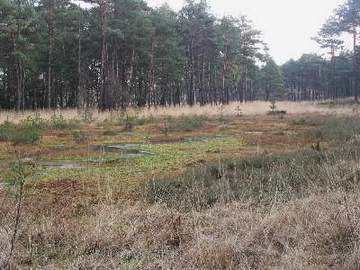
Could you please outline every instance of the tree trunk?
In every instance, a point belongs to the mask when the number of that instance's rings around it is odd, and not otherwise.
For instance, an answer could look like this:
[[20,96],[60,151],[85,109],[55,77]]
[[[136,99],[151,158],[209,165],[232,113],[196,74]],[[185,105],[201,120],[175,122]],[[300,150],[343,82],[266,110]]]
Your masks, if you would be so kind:
[[[21,36],[20,13],[17,16],[17,22],[16,39],[14,33],[13,38],[13,48],[15,57],[15,61],[16,81],[16,110],[20,112],[22,101],[22,94],[23,90],[22,83],[22,66],[21,59],[17,56],[17,41],[20,40]],[[19,13],[21,8],[20,4],[20,1],[17,2],[18,7],[18,11]]]
[[359,99],[358,97],[359,93],[358,92],[359,82],[358,77],[360,76],[356,73],[358,72],[357,67],[357,45],[357,32],[356,28],[354,28],[353,39],[353,90],[356,102],[359,103]]
[[155,72],[154,63],[154,59],[155,41],[153,36],[152,38],[151,44],[150,59],[150,73],[149,71],[150,78],[149,82],[150,86],[149,85],[150,90],[149,97],[149,102],[148,106],[150,107],[152,104],[156,106],[155,97]]
[[101,110],[105,110],[106,108],[106,79],[107,57],[107,47],[106,49],[107,43],[106,39],[107,37],[106,33],[107,23],[107,0],[101,0],[99,4],[100,5],[101,21],[101,43],[102,41],[101,50],[101,61],[100,82],[100,106]]
[[[82,63],[81,63],[82,43],[81,37],[82,17],[82,11],[80,11],[81,13],[79,20],[78,37],[78,84],[77,103],[77,108],[80,109],[84,107],[84,94],[82,90],[82,76],[81,67]],[[79,6],[79,11],[80,9],[80,4]]]
[[54,37],[54,4],[53,0],[49,0],[48,13],[48,69],[47,100],[47,108],[49,109],[51,108],[52,94],[52,85],[53,79],[52,75],[53,71],[53,57]]

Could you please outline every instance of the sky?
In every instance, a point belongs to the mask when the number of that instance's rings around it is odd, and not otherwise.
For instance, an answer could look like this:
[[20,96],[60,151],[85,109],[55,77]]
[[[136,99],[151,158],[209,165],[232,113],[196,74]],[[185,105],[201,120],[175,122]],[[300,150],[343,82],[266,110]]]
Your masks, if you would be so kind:
[[[252,21],[254,26],[263,33],[263,38],[270,48],[270,54],[278,64],[282,64],[292,58],[297,59],[304,53],[317,53],[322,54],[327,52],[320,49],[317,43],[311,40],[317,33],[322,25],[331,14],[336,7],[345,2],[344,0],[208,0],[212,12],[218,16],[229,15],[236,16],[245,15]],[[158,6],[166,2],[175,10],[179,10],[184,4],[184,0],[147,0],[150,6]]]

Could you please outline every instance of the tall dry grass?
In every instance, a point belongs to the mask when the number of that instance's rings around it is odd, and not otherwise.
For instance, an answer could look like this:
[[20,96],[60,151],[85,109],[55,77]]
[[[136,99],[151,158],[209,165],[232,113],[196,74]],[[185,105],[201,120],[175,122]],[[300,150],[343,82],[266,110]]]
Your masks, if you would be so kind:
[[[249,204],[237,203],[221,204],[205,211],[184,213],[157,205],[129,204],[125,203],[117,205],[101,205],[93,209],[95,215],[82,218],[81,223],[59,217],[44,217],[35,221],[30,219],[23,223],[21,238],[18,243],[14,267],[41,269],[200,269],[343,269],[355,270],[360,268],[360,254],[359,245],[360,195],[334,191],[323,194],[314,194],[308,197],[281,205],[275,205],[269,210],[253,207]],[[6,254],[6,230],[0,229],[0,244],[2,248],[2,255]]]
[[[246,103],[238,103],[234,102],[228,105],[218,106],[207,105],[203,106],[196,105],[191,107],[187,106],[148,108],[138,110],[130,109],[128,110],[130,114],[136,114],[140,117],[154,117],[156,118],[166,116],[178,117],[181,116],[202,115],[211,116],[220,115],[229,116],[236,115],[240,112],[244,115],[265,115],[270,109],[270,102],[257,101],[256,102]],[[282,110],[286,111],[290,114],[301,114],[308,113],[329,114],[350,115],[354,115],[354,108],[350,106],[319,106],[319,103],[313,102],[287,102],[283,101],[276,104],[278,110]],[[65,119],[79,119],[85,113],[74,109],[56,110],[45,110],[18,112],[12,111],[0,111],[0,124],[7,120],[17,123],[25,119],[30,116],[38,115],[45,120],[49,120],[55,113],[63,115]],[[96,110],[91,110],[90,113],[95,122],[99,122],[116,117],[120,113],[117,111],[112,111],[100,112]]]

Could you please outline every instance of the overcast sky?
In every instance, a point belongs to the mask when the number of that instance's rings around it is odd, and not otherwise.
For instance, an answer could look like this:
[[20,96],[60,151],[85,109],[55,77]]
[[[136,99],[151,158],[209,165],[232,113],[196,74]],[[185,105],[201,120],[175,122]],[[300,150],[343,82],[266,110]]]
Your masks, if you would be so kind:
[[[217,16],[228,15],[237,16],[243,14],[253,21],[255,27],[263,32],[264,40],[267,42],[270,49],[270,53],[279,65],[292,58],[297,59],[304,53],[324,53],[311,38],[316,35],[320,27],[331,14],[334,9],[340,4],[344,3],[344,0],[207,0],[212,10]],[[178,10],[183,6],[184,0],[146,0],[152,6],[159,6],[166,1],[173,9]]]

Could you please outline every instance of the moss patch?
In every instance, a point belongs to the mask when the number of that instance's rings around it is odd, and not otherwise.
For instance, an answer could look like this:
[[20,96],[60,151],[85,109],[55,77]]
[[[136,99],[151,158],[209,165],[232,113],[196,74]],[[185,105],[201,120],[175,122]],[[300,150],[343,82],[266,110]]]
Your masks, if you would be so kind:
[[[166,175],[171,176],[181,174],[187,167],[195,165],[204,161],[211,161],[227,157],[240,156],[245,144],[242,139],[230,138],[223,138],[219,139],[212,139],[207,142],[189,142],[169,144],[149,145],[151,144],[139,145],[139,149],[152,153],[152,155],[130,159],[124,158],[117,154],[96,154],[92,152],[89,156],[80,157],[73,157],[72,160],[77,161],[82,161],[89,160],[88,168],[76,170],[50,170],[44,169],[41,174],[40,180],[45,181],[54,181],[64,179],[74,179],[90,181],[109,182],[114,184],[112,188],[131,189],[141,183],[152,178]],[[64,160],[64,155],[51,158],[53,160]],[[97,158],[99,162],[97,166],[96,162]]]

